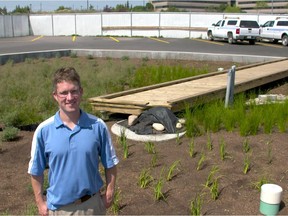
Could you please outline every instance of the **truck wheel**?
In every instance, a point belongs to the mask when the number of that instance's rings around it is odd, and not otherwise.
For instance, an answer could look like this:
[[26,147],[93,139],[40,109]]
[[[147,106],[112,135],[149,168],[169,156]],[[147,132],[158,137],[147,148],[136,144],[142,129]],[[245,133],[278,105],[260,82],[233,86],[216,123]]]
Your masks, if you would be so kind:
[[255,45],[255,40],[249,40],[249,44],[251,45]]
[[282,40],[282,45],[287,46],[288,44],[288,36],[287,35],[283,35]]
[[210,30],[207,34],[208,36],[208,40],[213,41],[214,39],[213,35],[211,31]]
[[233,44],[235,42],[233,38],[233,34],[231,33],[229,33],[228,36],[228,42],[229,44]]

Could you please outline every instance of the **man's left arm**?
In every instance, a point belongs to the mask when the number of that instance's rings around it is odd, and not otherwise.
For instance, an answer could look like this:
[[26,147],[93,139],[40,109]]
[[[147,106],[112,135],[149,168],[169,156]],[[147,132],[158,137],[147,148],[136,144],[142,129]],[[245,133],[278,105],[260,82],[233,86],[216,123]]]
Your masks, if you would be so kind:
[[105,169],[106,185],[106,192],[104,198],[104,203],[106,208],[108,208],[112,205],[114,196],[116,180],[117,173],[117,169],[116,165],[111,168]]

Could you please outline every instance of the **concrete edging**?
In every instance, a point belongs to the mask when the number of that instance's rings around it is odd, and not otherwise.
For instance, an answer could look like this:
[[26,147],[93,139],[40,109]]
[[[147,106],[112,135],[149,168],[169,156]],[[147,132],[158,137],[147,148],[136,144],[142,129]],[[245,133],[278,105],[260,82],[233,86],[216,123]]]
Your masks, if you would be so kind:
[[120,137],[124,132],[126,138],[132,140],[144,142],[156,142],[165,141],[182,137],[184,134],[185,136],[186,131],[182,132],[178,134],[160,134],[142,135],[136,134],[136,133],[121,125],[119,124],[123,121],[125,121],[126,120],[122,120],[112,125],[111,129],[112,133]]
[[119,50],[97,49],[60,49],[58,50],[36,51],[31,52],[9,53],[0,55],[0,65],[4,64],[10,60],[12,60],[16,63],[25,61],[26,58],[51,58],[56,57],[69,56],[73,53],[79,56],[86,56],[90,55],[94,57],[102,57],[121,58],[125,56],[132,58],[139,58],[162,59],[176,59],[183,60],[216,61],[225,61],[247,63],[265,62],[280,59],[284,59],[284,57],[259,56],[251,55],[226,54],[206,53],[189,52],[171,51],[155,51],[149,50],[145,51],[141,50]]

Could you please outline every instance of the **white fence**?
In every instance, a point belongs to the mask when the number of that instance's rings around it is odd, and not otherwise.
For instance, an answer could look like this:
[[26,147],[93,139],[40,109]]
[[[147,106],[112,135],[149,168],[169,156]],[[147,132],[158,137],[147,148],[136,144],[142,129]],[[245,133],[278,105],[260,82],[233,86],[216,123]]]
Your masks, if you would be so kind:
[[59,36],[77,35],[84,36],[122,36],[131,37],[136,36],[153,37],[176,38],[206,38],[206,29],[218,20],[228,16],[256,20],[260,25],[271,19],[275,19],[279,15],[261,14],[235,14],[213,13],[192,13],[188,12],[178,13],[128,13],[122,12],[120,13],[66,14],[59,14],[8,16],[0,16],[0,37],[11,37],[32,35]]

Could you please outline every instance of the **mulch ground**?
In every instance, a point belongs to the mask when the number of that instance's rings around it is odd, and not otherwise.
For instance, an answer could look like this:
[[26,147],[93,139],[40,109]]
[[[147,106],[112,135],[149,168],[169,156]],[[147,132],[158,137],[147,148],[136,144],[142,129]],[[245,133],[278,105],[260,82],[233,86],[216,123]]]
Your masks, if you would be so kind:
[[[157,155],[155,167],[151,165],[152,155],[147,153],[144,147],[145,143],[128,140],[129,150],[129,155],[128,159],[123,159],[123,151],[116,136],[112,135],[120,162],[118,168],[117,189],[120,193],[119,203],[120,207],[119,215],[136,215],[140,214],[151,215],[185,215],[190,214],[190,203],[199,195],[202,200],[202,214],[211,215],[252,215],[259,214],[260,191],[255,188],[255,184],[263,178],[267,178],[272,183],[280,185],[284,189],[280,213],[287,216],[288,210],[286,206],[288,201],[287,185],[288,169],[286,164],[288,148],[287,142],[288,138],[287,132],[283,133],[274,132],[269,135],[259,131],[258,135],[247,137],[251,148],[251,168],[247,174],[243,174],[244,159],[245,155],[242,150],[242,145],[245,138],[240,136],[237,131],[233,132],[220,131],[211,135],[213,148],[210,152],[206,147],[207,139],[206,135],[195,138],[195,158],[189,156],[189,144],[192,140],[184,136],[179,143],[175,140],[155,143]],[[27,209],[31,209],[34,199],[30,183],[30,179],[27,173],[33,131],[21,131],[18,139],[12,142],[5,142],[1,143],[0,164],[0,214],[27,214]],[[215,200],[211,198],[210,190],[204,185],[213,166],[217,166],[219,170],[214,178],[218,178],[219,188],[219,197]],[[160,179],[165,178],[169,167],[177,160],[181,161],[173,172],[173,178],[169,181],[164,180],[162,191],[165,199],[155,200],[154,195],[155,184]],[[143,169],[149,169],[151,175],[154,179],[145,190],[138,186],[139,175]],[[220,159],[220,141],[225,140],[227,156],[224,161]],[[269,92],[288,94],[288,85],[285,84]],[[205,160],[200,170],[196,169],[202,153],[206,156]],[[107,123],[110,128],[116,121],[108,121]],[[269,155],[269,143],[271,143],[271,150]]]

